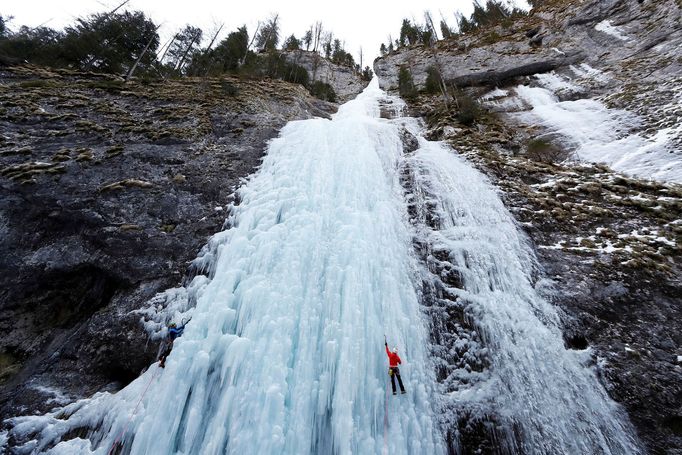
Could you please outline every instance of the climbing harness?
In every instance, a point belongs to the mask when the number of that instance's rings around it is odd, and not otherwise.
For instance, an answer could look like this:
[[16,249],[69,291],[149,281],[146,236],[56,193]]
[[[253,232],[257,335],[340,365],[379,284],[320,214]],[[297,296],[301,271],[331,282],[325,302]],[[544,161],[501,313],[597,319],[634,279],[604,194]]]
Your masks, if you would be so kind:
[[117,437],[111,447],[107,454],[107,455],[111,455],[114,451],[125,434],[134,416],[137,409],[150,387],[160,369],[156,369],[151,378],[145,389],[140,397],[127,422],[125,426],[121,432]]

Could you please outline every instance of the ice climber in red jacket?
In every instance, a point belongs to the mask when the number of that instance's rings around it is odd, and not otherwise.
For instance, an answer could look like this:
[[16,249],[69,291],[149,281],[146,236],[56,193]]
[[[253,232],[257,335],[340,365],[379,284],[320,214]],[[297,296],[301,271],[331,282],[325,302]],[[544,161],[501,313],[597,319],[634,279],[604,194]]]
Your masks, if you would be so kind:
[[388,373],[391,378],[391,380],[393,395],[396,395],[396,389],[395,378],[397,377],[399,385],[401,390],[401,395],[406,393],[401,377],[398,365],[401,364],[401,360],[398,354],[398,349],[394,348],[392,352],[389,350],[387,342],[385,340],[385,347],[386,351],[389,361],[389,371]]

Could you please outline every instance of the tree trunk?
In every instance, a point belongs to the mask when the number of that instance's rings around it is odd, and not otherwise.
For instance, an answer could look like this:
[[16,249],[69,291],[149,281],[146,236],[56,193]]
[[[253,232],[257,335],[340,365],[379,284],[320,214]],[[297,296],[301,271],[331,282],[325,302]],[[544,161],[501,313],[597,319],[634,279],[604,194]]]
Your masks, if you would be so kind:
[[[156,36],[153,34],[138,58],[125,77],[125,81],[127,82],[133,75],[138,65],[143,57],[144,56],[151,45],[153,41]],[[155,30],[156,33],[160,27],[159,25]]]

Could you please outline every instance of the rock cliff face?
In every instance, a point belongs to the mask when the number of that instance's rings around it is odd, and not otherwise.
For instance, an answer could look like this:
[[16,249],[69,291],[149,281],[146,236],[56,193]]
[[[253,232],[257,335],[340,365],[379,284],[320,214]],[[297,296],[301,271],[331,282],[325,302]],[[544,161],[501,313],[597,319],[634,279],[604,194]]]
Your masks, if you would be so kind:
[[672,0],[657,1],[647,0],[605,0],[584,2],[551,1],[545,6],[512,24],[483,30],[470,36],[438,42],[433,48],[418,46],[401,49],[375,61],[375,73],[379,76],[382,89],[393,90],[398,88],[398,70],[404,65],[412,72],[416,86],[423,86],[426,80],[426,69],[433,65],[440,69],[445,79],[460,86],[479,85],[499,85],[518,77],[564,68],[577,63],[586,63],[596,68],[606,68],[616,74],[619,79],[633,83],[662,82],[665,76],[679,76],[682,65],[679,60],[679,47],[682,42],[681,14],[679,2]]
[[339,102],[345,102],[352,99],[366,87],[367,82],[362,80],[355,72],[348,67],[337,65],[322,57],[318,53],[301,50],[283,52],[288,61],[299,65],[305,68],[309,75],[311,81],[319,81],[330,84],[333,88],[337,96]]
[[30,67],[0,68],[0,270],[0,333],[0,415],[33,414],[106,388],[115,389],[128,383],[157,356],[158,343],[149,341],[135,311],[158,292],[179,285],[188,272],[188,266],[209,236],[222,229],[233,189],[258,166],[267,142],[287,121],[331,114],[336,106],[314,99],[300,86],[277,81],[252,81],[236,79],[190,79],[145,84],[140,82],[126,83],[103,75],[53,71]]
[[[536,249],[541,267],[538,277],[551,280],[543,292],[562,312],[566,348],[590,353],[593,367],[612,397],[626,408],[650,454],[682,454],[682,337],[682,284],[680,277],[682,198],[678,168],[682,155],[682,131],[679,127],[682,63],[681,5],[678,1],[610,0],[578,2],[552,1],[515,23],[479,31],[472,35],[440,42],[432,49],[420,46],[398,50],[374,62],[382,87],[397,91],[399,69],[408,68],[418,88],[424,88],[429,66],[438,68],[446,81],[481,103],[473,125],[465,124],[452,98],[446,103],[441,95],[421,93],[408,103],[413,114],[423,117],[432,139],[444,140],[488,175]],[[498,453],[494,430],[495,416],[482,416],[464,406],[457,411],[460,419],[449,434],[458,436],[466,453]],[[626,155],[636,141],[642,160],[629,167],[616,159],[586,159],[591,151]],[[572,129],[586,128],[585,136],[606,135],[613,138],[586,140],[547,114],[570,115],[574,109]],[[537,89],[552,99],[540,102],[524,94]],[[638,179],[637,174],[656,180]]]

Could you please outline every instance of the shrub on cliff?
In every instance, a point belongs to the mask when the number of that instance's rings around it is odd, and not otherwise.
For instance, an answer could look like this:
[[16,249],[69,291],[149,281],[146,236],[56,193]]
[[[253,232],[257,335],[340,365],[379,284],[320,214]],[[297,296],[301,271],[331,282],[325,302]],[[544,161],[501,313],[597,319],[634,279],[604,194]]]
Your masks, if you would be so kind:
[[267,77],[284,80],[289,82],[301,84],[307,87],[309,83],[309,78],[307,70],[301,66],[287,61],[286,56],[275,51],[266,54],[254,55],[252,59],[247,59],[246,63],[240,68],[239,73],[245,76],[254,78]]
[[368,65],[362,71],[361,75],[361,79],[368,82],[373,78],[373,72]]
[[309,91],[312,95],[322,100],[332,102],[336,102],[336,94],[333,88],[330,84],[319,81],[314,81],[310,86]]
[[398,78],[399,86],[399,90],[400,96],[406,99],[412,99],[417,95],[417,91],[414,85],[413,78],[411,73],[407,67],[401,66],[399,72]]
[[488,0],[484,3],[478,0],[474,0],[474,10],[469,18],[459,14],[457,19],[458,23],[459,32],[464,34],[475,31],[481,28],[494,26],[498,24],[508,22],[516,18],[528,15],[525,11],[516,7],[511,7],[499,0]]
[[454,95],[457,102],[458,111],[457,115],[458,121],[464,125],[470,126],[476,122],[481,116],[483,112],[477,100],[466,94],[463,92],[459,91]]
[[567,158],[567,154],[561,149],[548,140],[543,138],[535,138],[528,142],[526,150],[526,157],[534,161],[546,163],[554,163],[562,161]]
[[295,37],[296,36],[292,34],[284,41],[283,48],[285,50],[299,50],[301,47],[301,41]]
[[428,94],[435,94],[441,92],[442,81],[441,77],[440,72],[436,66],[432,65],[427,68],[427,76],[425,84],[424,92]]

